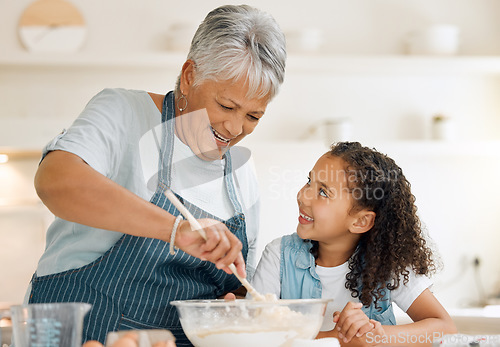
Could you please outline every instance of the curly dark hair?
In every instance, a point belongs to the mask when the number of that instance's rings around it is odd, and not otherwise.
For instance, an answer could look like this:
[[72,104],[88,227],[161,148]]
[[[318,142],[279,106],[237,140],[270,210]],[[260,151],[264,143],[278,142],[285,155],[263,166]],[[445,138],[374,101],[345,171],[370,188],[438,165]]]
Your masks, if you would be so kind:
[[[373,302],[378,310],[377,302],[383,298],[385,290],[393,290],[399,287],[401,274],[405,285],[409,279],[409,269],[413,269],[416,274],[427,275],[436,271],[436,266],[432,257],[432,252],[423,234],[421,223],[417,215],[414,196],[411,192],[411,186],[394,160],[374,149],[363,147],[359,142],[340,142],[332,145],[328,154],[342,159],[346,164],[345,170],[347,174],[348,185],[355,202],[351,212],[365,209],[375,212],[376,216],[373,227],[362,235],[355,251],[349,260],[349,271],[346,276],[346,288],[350,290],[352,297],[358,297],[362,304],[368,306]],[[318,241],[311,241],[313,245],[311,252],[314,256],[318,257]]]

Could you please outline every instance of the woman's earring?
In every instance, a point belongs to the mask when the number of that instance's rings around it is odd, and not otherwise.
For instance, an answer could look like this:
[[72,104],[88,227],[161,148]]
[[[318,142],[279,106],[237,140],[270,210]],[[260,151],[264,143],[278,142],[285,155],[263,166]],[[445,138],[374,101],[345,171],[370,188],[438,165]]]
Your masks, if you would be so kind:
[[[188,105],[188,101],[184,94],[181,93],[181,98],[180,96],[177,102],[177,107],[180,112],[182,112],[186,109]],[[182,102],[183,104],[184,102],[184,106],[182,107],[180,106]]]

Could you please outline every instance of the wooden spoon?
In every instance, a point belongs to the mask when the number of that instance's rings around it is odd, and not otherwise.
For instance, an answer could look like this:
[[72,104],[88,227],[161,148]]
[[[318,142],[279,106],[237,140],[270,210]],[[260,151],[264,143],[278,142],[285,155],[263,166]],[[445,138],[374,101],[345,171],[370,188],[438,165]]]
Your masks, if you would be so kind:
[[[181,213],[188,221],[193,229],[199,232],[199,233],[206,241],[206,233],[197,220],[187,209],[175,195],[171,190],[167,190],[163,193]],[[254,287],[244,278],[239,275],[235,266],[234,263],[228,266],[232,272],[255,300],[261,301],[265,301],[265,296],[256,291]]]

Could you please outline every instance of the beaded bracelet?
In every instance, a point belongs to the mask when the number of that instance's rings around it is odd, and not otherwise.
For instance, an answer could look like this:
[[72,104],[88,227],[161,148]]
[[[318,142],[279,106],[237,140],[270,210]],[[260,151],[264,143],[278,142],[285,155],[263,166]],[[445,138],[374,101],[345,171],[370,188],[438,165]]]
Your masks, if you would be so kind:
[[169,250],[170,248],[170,253],[171,255],[175,255],[178,248],[176,247],[175,247],[174,243],[177,230],[180,222],[183,218],[182,215],[179,214],[176,218],[174,222],[173,227],[171,232],[170,243]]

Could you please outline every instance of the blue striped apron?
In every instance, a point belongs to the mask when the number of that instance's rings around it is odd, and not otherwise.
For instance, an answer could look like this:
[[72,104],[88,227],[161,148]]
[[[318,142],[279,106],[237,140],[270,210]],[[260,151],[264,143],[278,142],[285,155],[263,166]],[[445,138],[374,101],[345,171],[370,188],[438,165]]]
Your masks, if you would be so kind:
[[[107,332],[131,329],[169,329],[177,338],[177,346],[191,346],[181,327],[176,309],[168,303],[173,300],[202,299],[213,299],[239,287],[239,282],[236,277],[216,268],[214,264],[191,256],[179,250],[174,256],[169,253],[169,243],[160,240],[128,235],[123,235],[116,244],[103,255],[93,262],[80,268],[40,277],[34,275],[32,279],[32,288],[29,303],[56,302],[86,302],[94,305],[85,319],[83,333],[83,341],[94,340],[104,342]],[[162,114],[162,129],[158,184],[151,202],[175,216],[180,215],[178,211],[163,194],[164,190],[171,185],[171,164],[173,151],[175,115],[174,110],[174,96],[171,91],[165,98]],[[248,249],[245,218],[238,200],[232,175],[231,158],[228,150],[225,156],[224,182],[235,212],[234,216],[225,222],[219,219],[178,196],[191,213],[197,218],[211,218],[222,222],[244,243],[242,252],[246,262]]]

